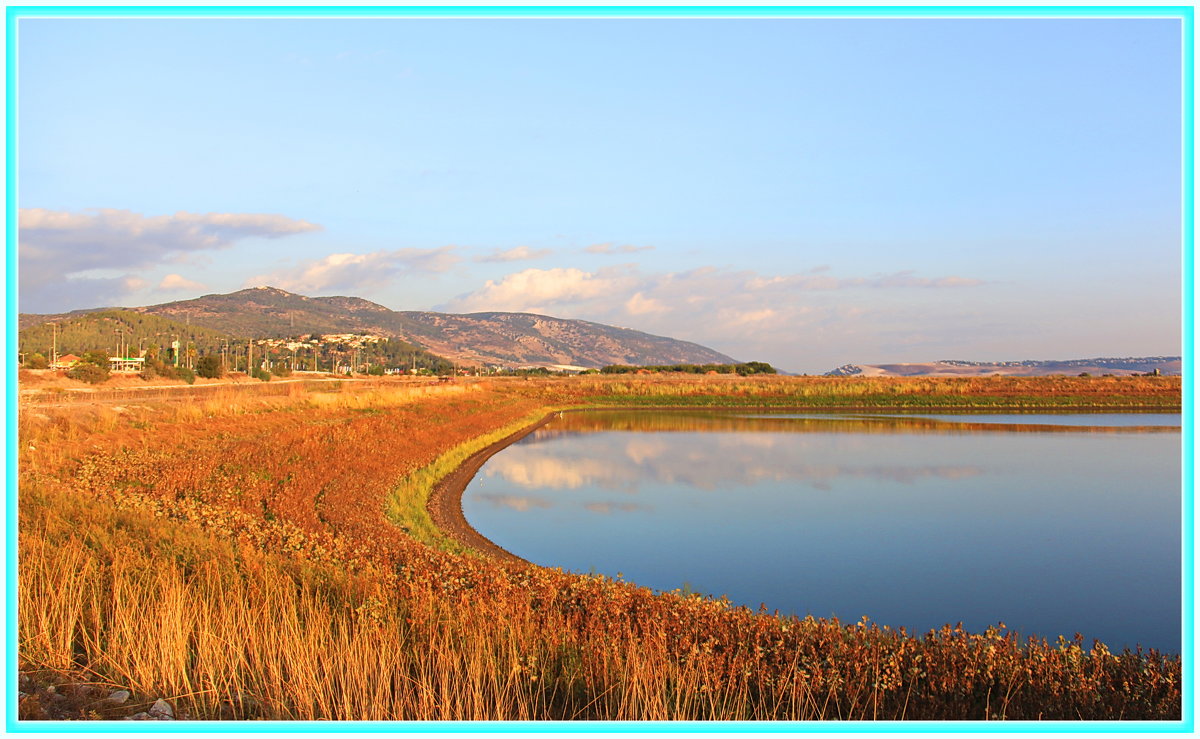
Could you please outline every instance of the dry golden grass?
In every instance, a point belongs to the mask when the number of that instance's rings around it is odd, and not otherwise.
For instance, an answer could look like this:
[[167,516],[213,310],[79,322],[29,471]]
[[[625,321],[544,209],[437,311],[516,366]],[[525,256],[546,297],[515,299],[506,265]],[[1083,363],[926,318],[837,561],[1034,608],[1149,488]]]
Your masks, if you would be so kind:
[[915,377],[875,378],[758,376],[748,377],[624,376],[589,376],[579,379],[578,390],[598,401],[622,405],[718,405],[898,407],[993,407],[1026,408],[1057,407],[1180,407],[1180,377],[1012,377],[934,378]]
[[[550,408],[578,405],[652,387],[581,378],[573,381],[503,381],[425,386],[382,384],[319,389],[300,385],[272,395],[226,391],[201,400],[25,407],[20,412],[19,668],[48,680],[81,680],[133,689],[139,709],[161,696],[191,717],[364,720],[521,719],[943,719],[948,718],[1179,719],[1180,659],[1151,652],[1115,655],[1082,643],[1028,644],[1004,633],[968,634],[952,628],[917,638],[864,624],[780,618],[693,596],[654,593],[634,585],[444,551],[414,538],[441,544],[436,531],[420,531],[421,497],[437,476],[475,445]],[[804,378],[721,384],[723,398],[803,396]],[[1158,385],[1130,386],[1130,396],[1160,398]],[[660,397],[684,387],[659,382]],[[37,706],[22,704],[23,716],[37,717]],[[401,527],[384,515],[391,504]],[[1095,395],[1110,403],[1116,390]]]

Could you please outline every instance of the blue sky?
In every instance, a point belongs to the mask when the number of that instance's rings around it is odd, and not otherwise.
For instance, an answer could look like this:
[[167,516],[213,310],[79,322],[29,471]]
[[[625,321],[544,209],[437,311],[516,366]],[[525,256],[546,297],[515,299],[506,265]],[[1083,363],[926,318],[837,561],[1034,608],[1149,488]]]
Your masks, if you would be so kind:
[[822,372],[844,363],[1179,354],[1181,350],[1181,27],[1171,19],[319,19],[22,19],[18,28],[20,311],[53,312],[106,305],[143,305],[268,284],[308,295],[358,295],[398,310],[519,310],[598,321],[703,343],[743,360],[765,360],[791,371]]

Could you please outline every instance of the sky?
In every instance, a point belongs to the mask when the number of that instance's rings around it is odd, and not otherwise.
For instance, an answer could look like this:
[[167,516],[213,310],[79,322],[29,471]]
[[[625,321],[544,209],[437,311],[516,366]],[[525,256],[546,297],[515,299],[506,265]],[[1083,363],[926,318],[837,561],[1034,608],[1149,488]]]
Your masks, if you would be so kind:
[[141,306],[266,284],[309,296],[357,295],[396,310],[521,311],[600,322],[700,343],[744,361],[767,361],[789,372],[822,373],[843,364],[1172,355],[1181,354],[1181,25],[1174,19],[685,19],[335,19],[24,19],[16,31],[20,312],[48,313],[104,306]]

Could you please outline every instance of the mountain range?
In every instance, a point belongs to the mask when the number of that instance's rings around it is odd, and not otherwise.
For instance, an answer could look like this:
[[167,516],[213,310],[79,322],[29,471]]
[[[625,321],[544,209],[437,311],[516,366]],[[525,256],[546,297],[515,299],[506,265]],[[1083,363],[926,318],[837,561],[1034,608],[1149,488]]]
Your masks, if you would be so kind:
[[831,376],[889,377],[914,376],[958,376],[962,377],[999,375],[1014,376],[1075,375],[1083,374],[1124,376],[1157,372],[1164,375],[1179,375],[1182,371],[1181,356],[1156,356],[1150,357],[1100,358],[1068,360],[1026,360],[989,363],[960,360],[945,360],[923,363],[865,364],[846,364],[825,374]]
[[[402,340],[458,363],[516,367],[533,366],[597,368],[612,364],[641,365],[735,363],[734,358],[698,344],[582,320],[564,319],[526,313],[494,312],[455,314],[420,311],[395,311],[358,297],[307,297],[271,287],[254,287],[231,293],[206,295],[198,298],[125,310],[169,319],[178,324],[218,331],[233,338],[280,338],[304,335],[349,334],[373,334]],[[79,317],[108,309],[97,309],[56,315],[22,314],[19,320],[23,332],[41,324]]]

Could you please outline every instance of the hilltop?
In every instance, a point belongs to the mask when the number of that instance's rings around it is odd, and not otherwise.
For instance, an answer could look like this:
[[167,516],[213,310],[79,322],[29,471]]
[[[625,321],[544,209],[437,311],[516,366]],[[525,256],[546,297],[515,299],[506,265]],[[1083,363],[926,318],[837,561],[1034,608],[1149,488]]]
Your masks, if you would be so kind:
[[[280,338],[305,335],[340,334],[371,334],[405,341],[431,353],[459,363],[510,366],[567,366],[596,368],[618,364],[735,363],[735,359],[698,344],[582,320],[564,319],[527,313],[493,312],[454,314],[420,311],[395,311],[362,298],[342,296],[309,297],[270,287],[255,287],[234,292],[130,309],[126,312],[169,319],[177,324],[208,329],[237,338]],[[21,315],[22,328],[70,318],[77,320],[88,311],[53,316]]]

